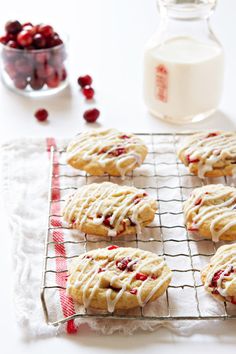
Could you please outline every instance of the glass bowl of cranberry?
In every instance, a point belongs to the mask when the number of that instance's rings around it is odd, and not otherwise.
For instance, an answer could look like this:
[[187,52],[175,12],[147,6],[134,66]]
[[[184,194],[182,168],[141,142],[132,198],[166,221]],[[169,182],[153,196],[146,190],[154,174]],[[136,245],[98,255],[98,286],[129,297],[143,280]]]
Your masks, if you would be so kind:
[[26,96],[37,97],[53,94],[58,92],[65,88],[68,84],[67,59],[66,42],[66,38],[61,36],[54,30],[52,26],[43,24],[35,25],[28,23],[23,24],[18,21],[8,21],[5,26],[5,35],[0,37],[1,55],[1,71],[3,81],[7,87],[14,91]]

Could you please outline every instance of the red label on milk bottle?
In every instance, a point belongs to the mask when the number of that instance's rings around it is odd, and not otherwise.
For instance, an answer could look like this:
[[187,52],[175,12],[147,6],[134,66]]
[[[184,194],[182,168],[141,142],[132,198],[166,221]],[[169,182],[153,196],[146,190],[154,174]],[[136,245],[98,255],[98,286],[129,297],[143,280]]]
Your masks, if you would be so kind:
[[167,102],[168,98],[168,71],[166,67],[162,64],[161,64],[156,67],[156,85],[157,89],[156,94],[157,99],[162,102]]

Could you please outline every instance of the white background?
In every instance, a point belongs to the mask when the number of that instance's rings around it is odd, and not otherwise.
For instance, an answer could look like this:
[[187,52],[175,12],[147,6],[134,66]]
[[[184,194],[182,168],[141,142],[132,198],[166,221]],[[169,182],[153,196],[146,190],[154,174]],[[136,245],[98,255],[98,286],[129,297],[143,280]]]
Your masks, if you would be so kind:
[[[0,83],[0,143],[7,139],[22,136],[47,136],[70,137],[79,131],[92,127],[83,121],[82,112],[89,107],[85,103],[76,84],[77,76],[88,73],[93,76],[96,93],[96,100],[91,106],[95,105],[102,111],[98,124],[92,126],[114,127],[129,131],[141,132],[178,131],[184,130],[214,128],[235,129],[236,117],[235,105],[236,101],[235,87],[236,71],[236,44],[235,40],[236,26],[236,0],[219,0],[217,11],[212,20],[213,26],[225,49],[226,59],[226,69],[224,93],[219,111],[205,122],[187,126],[175,126],[161,122],[147,113],[142,98],[142,59],[144,45],[157,26],[159,19],[154,0],[71,0],[63,1],[47,0],[33,1],[5,0],[1,2],[0,19],[0,26],[2,30],[6,20],[16,18],[24,21],[45,22],[55,25],[57,30],[66,32],[70,35],[69,48],[71,80],[70,88],[57,96],[41,99],[29,99],[18,96],[6,89]],[[142,333],[128,338],[119,336],[99,337],[84,330],[77,336],[68,336],[27,342],[22,339],[20,329],[16,326],[11,295],[13,269],[11,267],[11,241],[7,226],[6,217],[1,217],[1,245],[0,268],[1,289],[0,296],[0,344],[2,353],[49,353],[53,350],[60,354],[64,352],[103,353],[155,353],[160,350],[190,352],[198,352],[202,347],[206,351],[217,353],[222,351],[230,353],[235,352],[235,337],[236,323],[228,323],[222,327],[222,334],[214,337],[214,329],[209,328],[210,336],[205,333],[186,338],[176,336],[164,330],[149,334]],[[49,123],[39,124],[32,115],[38,107],[46,107],[50,113]]]

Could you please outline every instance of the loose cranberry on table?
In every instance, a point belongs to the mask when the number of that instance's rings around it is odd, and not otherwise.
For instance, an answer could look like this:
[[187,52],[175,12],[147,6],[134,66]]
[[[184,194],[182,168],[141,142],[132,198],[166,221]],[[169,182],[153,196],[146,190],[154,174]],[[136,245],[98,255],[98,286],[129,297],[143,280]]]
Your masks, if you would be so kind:
[[83,95],[87,98],[85,99],[92,99],[94,97],[94,93],[95,93],[93,88],[91,87],[84,87],[82,90]]
[[39,109],[34,113],[36,114],[34,114],[37,120],[42,122],[47,120],[48,116],[48,111],[45,109]]
[[95,109],[90,109],[84,112],[83,116],[86,121],[90,123],[91,123],[95,122],[98,118],[100,114],[100,111],[98,109],[94,108]]
[[92,77],[90,75],[86,75],[84,76],[80,76],[77,81],[78,81],[78,84],[82,87],[80,88],[84,88],[86,86],[90,86],[92,83]]

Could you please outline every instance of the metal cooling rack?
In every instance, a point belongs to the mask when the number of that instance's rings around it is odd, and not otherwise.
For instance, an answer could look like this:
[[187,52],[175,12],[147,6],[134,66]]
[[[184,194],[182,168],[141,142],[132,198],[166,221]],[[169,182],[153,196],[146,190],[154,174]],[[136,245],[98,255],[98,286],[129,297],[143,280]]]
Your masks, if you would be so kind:
[[[205,264],[222,243],[215,244],[214,242],[196,236],[188,232],[185,228],[182,217],[182,204],[186,197],[194,188],[210,183],[234,184],[233,178],[225,178],[214,180],[206,179],[202,180],[188,173],[182,163],[178,161],[176,151],[180,142],[191,133],[168,134],[137,134],[145,141],[149,148],[149,153],[143,165],[127,176],[124,182],[118,177],[104,176],[90,176],[82,171],[75,170],[66,164],[64,159],[65,149],[52,147],[50,153],[50,179],[48,209],[48,220],[46,236],[41,295],[41,300],[47,324],[57,325],[75,318],[98,318],[132,320],[161,321],[180,320],[215,320],[236,319],[236,308],[227,303],[218,304],[204,289],[200,279],[201,268],[198,263],[204,259]],[[143,249],[150,249],[165,257],[173,273],[173,279],[177,278],[177,282],[172,281],[164,295],[156,301],[141,308],[124,312],[116,311],[111,314],[106,312],[87,310],[80,306],[75,314],[71,316],[66,315],[51,317],[49,302],[58,292],[64,292],[65,288],[56,282],[57,276],[67,273],[67,268],[59,271],[52,265],[59,256],[55,254],[55,249],[61,245],[67,249],[65,258],[66,262],[89,249],[108,246],[110,243],[125,246],[137,247]],[[145,228],[146,235],[140,238],[135,234],[134,237],[102,238],[79,233],[75,235],[76,231],[63,225],[60,213],[52,213],[53,202],[62,204],[65,200],[63,196],[80,186],[94,181],[101,182],[107,180],[132,185],[145,189],[157,199],[159,206],[156,216],[156,223],[150,225]],[[64,237],[64,242],[54,242],[51,234],[57,230],[63,231]],[[204,297],[215,310],[210,313],[203,303]],[[182,304],[183,299],[188,299],[189,295],[189,299],[178,312],[178,302]],[[164,221],[169,215],[174,221],[173,225]],[[60,199],[55,199],[55,190],[60,191]],[[188,265],[184,268],[178,262],[179,258]],[[52,183],[53,179],[60,182],[55,188]],[[142,178],[143,184],[139,185],[136,181]],[[53,219],[59,220],[59,224],[51,223]],[[179,204],[179,210],[173,209]],[[168,196],[174,193],[173,197]]]

